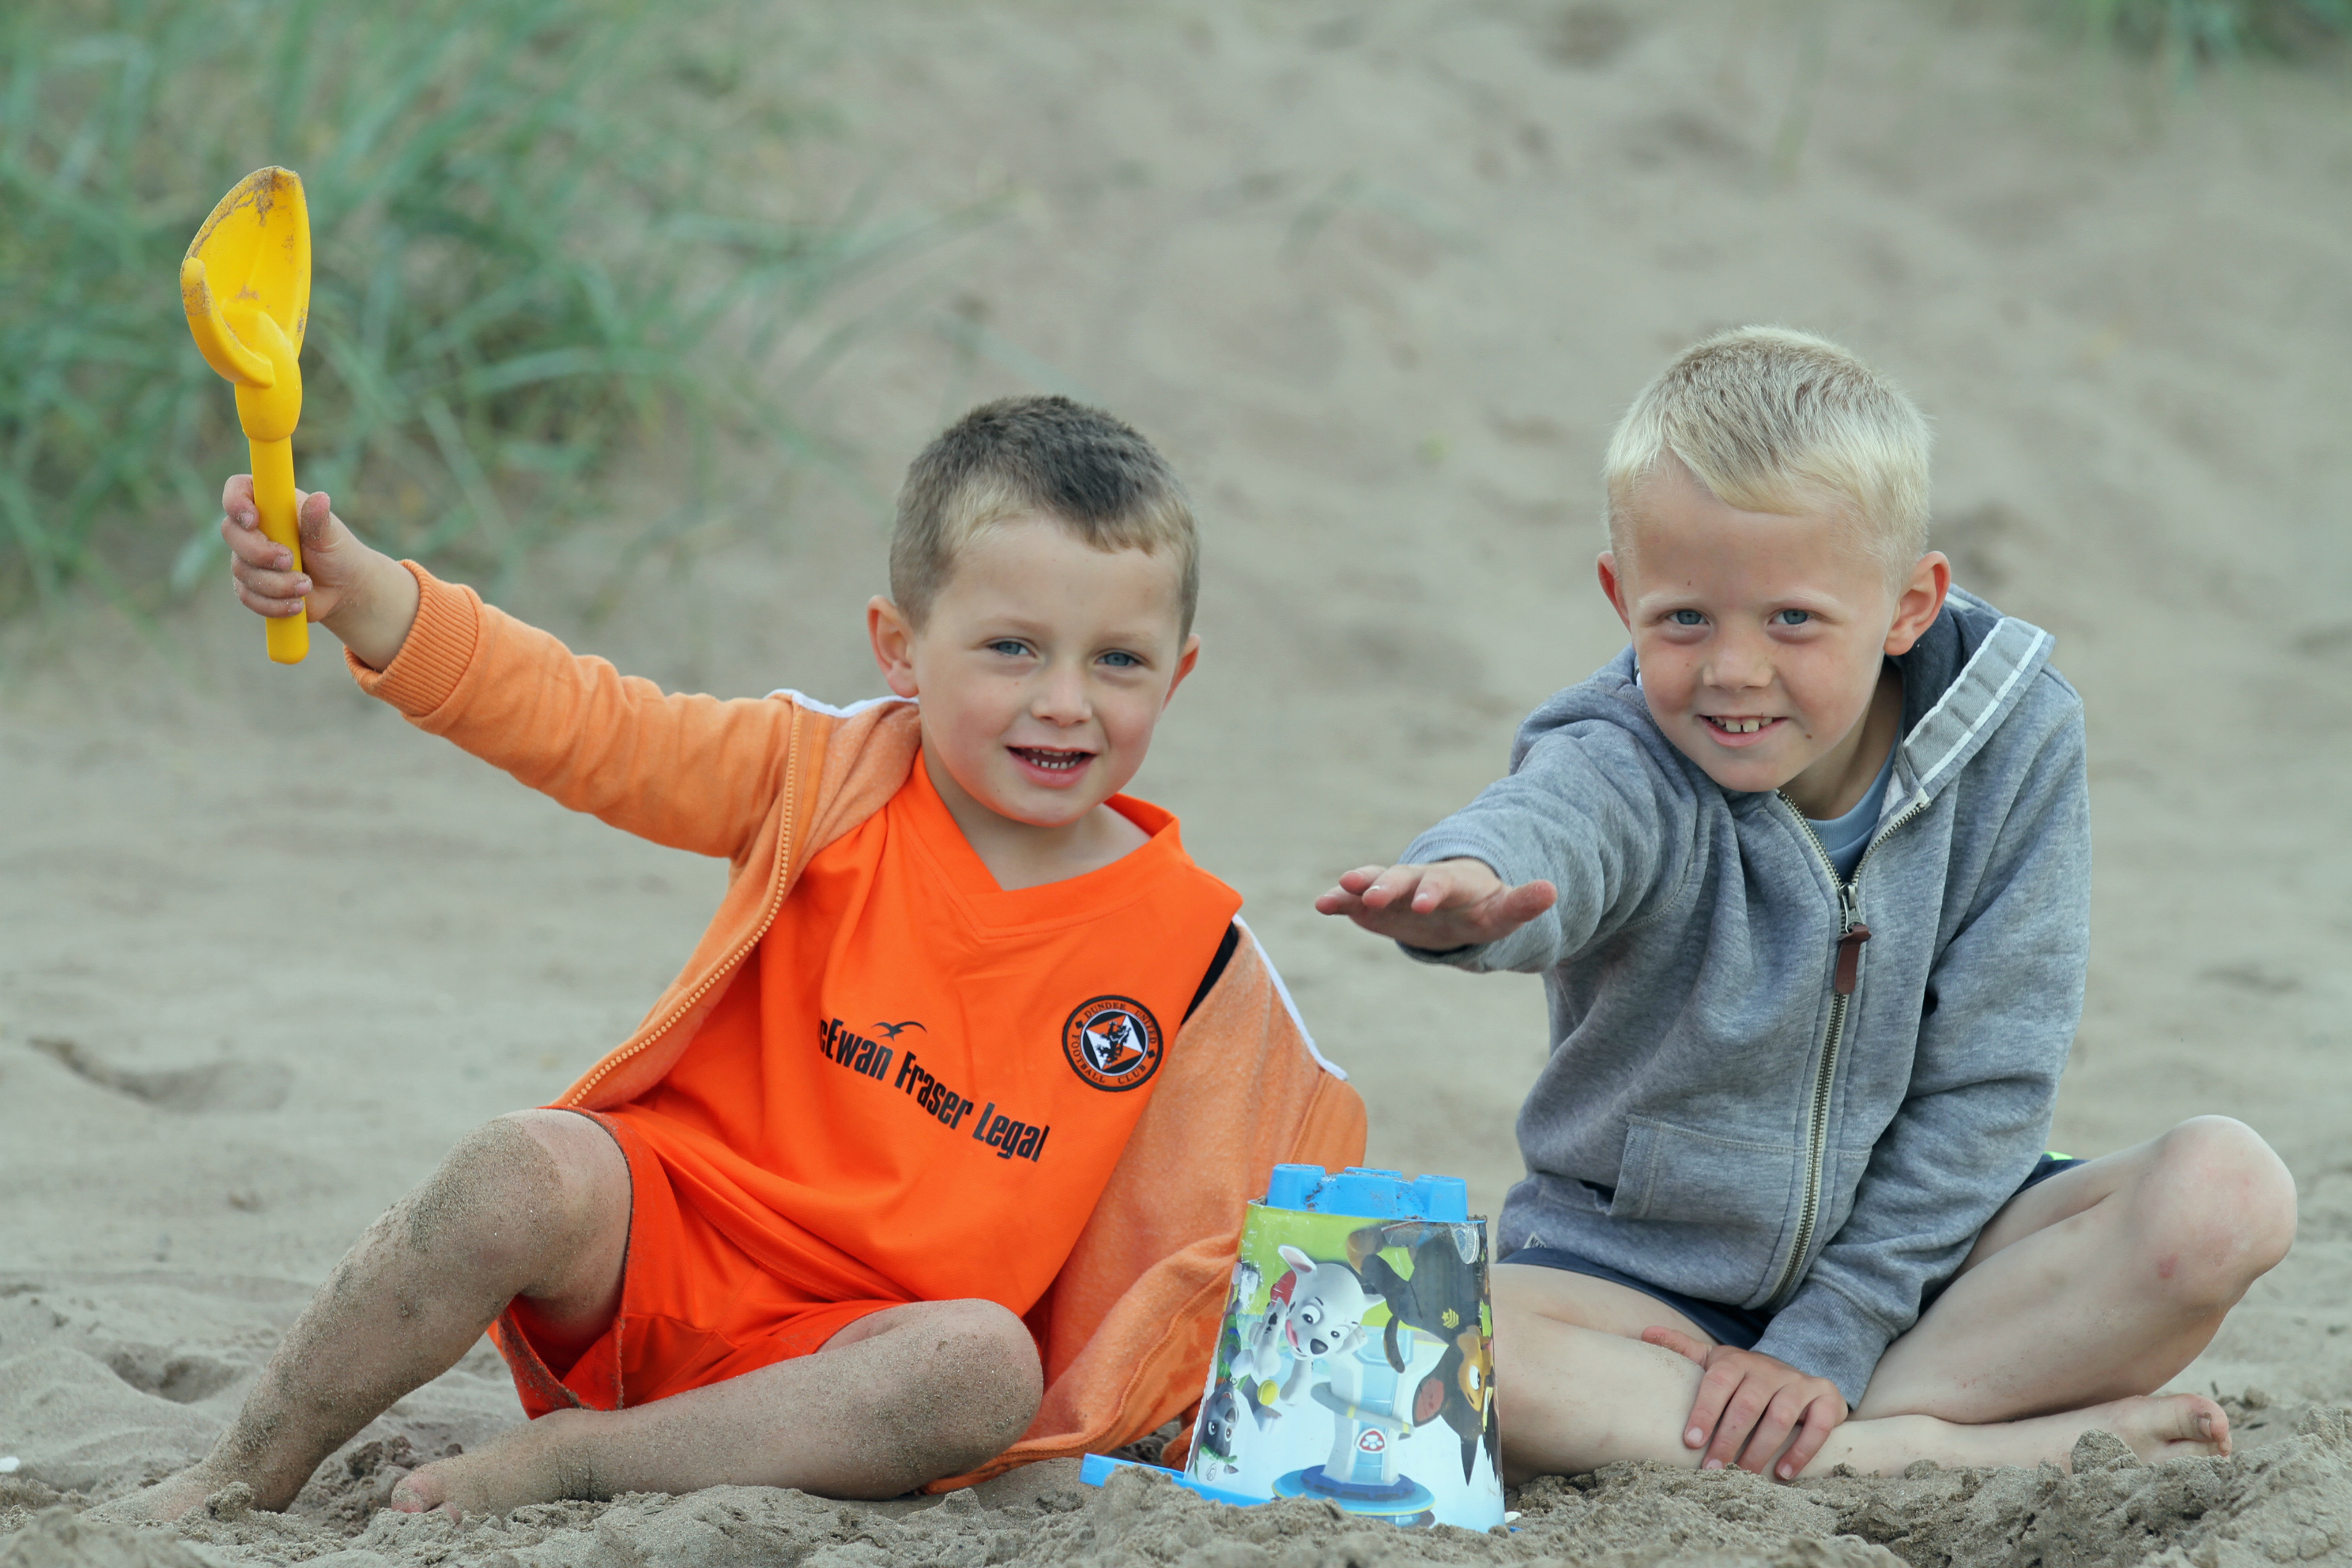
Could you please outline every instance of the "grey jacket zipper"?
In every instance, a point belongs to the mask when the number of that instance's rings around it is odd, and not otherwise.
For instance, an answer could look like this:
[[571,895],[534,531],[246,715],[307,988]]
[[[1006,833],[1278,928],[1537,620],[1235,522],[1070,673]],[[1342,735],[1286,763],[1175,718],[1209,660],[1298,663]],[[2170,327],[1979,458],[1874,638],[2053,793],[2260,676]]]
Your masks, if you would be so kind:
[[1870,939],[1870,929],[1859,920],[1856,890],[1860,875],[1879,844],[1928,805],[1925,798],[1916,799],[1872,838],[1850,878],[1840,879],[1824,844],[1802,811],[1781,791],[1779,796],[1787,804],[1831,873],[1839,900],[1839,925],[1830,1014],[1809,1110],[1805,1185],[1795,1243],[1764,1310],[1775,1312],[1786,1304],[1801,1278],[1818,1223],[1831,1100],[1852,996],[1857,986],[1861,946]]

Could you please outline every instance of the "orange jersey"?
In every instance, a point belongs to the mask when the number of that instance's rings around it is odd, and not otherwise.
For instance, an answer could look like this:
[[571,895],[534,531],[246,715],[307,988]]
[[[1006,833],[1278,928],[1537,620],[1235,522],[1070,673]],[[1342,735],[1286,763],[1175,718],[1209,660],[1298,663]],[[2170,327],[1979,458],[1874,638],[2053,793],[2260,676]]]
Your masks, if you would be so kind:
[[1149,1103],[1162,1059],[1242,900],[1188,858],[1171,814],[1122,796],[1110,804],[1151,837],[1120,860],[1074,879],[1004,892],[966,841],[919,761],[885,807],[814,857],[764,939],[663,1081],[608,1113],[653,1150],[677,1197],[782,1285],[816,1301],[988,1299],[1025,1315],[1054,1282]]
[[[557,1103],[603,1119],[651,1096],[709,1044],[702,1033],[828,849],[892,806],[919,765],[916,705],[885,700],[843,712],[784,692],[763,701],[667,693],[584,656],[410,564],[419,589],[418,616],[398,658],[382,672],[351,661],[359,684],[427,732],[443,736],[567,806],[671,847],[728,859],[735,874],[687,963],[634,1030],[586,1069]],[[1056,1279],[1027,1317],[1042,1351],[1046,1389],[1036,1420],[1022,1440],[971,1475],[930,1483],[934,1491],[969,1484],[1023,1463],[1115,1448],[1182,1414],[1195,1400],[1222,1322],[1245,1205],[1281,1162],[1347,1166],[1364,1157],[1362,1101],[1315,1050],[1263,952],[1236,921],[1234,954],[1187,1023],[1155,1010],[1167,1055],[1142,1089],[1115,1098],[1150,1099]],[[627,1122],[607,1120],[628,1157],[635,1194],[625,1300],[607,1335],[562,1376],[538,1358],[517,1310],[496,1326],[528,1410],[639,1403],[815,1349],[843,1324],[891,1300],[815,1300],[776,1279],[672,1187],[669,1169]],[[1069,1124],[1058,1121],[1024,1163],[1019,1136],[1002,1165],[1051,1172]],[[1104,1016],[1098,1047],[1107,1073],[1124,1071],[1126,1036]],[[849,1032],[893,1049],[894,1079],[905,1048],[839,1012]]]

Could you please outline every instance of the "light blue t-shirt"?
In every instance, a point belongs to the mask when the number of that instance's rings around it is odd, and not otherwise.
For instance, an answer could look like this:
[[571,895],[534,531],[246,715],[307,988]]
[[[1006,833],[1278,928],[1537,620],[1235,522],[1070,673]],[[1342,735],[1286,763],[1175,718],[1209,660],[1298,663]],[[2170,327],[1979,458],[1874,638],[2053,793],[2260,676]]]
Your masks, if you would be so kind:
[[1822,841],[1841,879],[1851,878],[1867,847],[1877,821],[1892,773],[1895,748],[1892,743],[1876,777],[1853,810],[1832,820],[1807,819]]

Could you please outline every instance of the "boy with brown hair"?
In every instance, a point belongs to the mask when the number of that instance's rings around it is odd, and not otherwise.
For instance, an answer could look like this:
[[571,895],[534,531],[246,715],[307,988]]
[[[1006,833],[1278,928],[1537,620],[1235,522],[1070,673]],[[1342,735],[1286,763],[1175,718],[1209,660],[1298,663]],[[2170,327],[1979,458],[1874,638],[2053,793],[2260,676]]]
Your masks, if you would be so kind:
[[287,1335],[230,1428],[198,1465],[119,1506],[128,1514],[173,1518],[234,1481],[279,1509],[338,1445],[492,1332],[533,1421],[398,1481],[393,1508],[497,1511],[535,1500],[751,1482],[866,1498],[967,1483],[1018,1463],[1130,1442],[1186,1408],[1213,1340],[1245,1201],[1281,1161],[1347,1165],[1362,1154],[1362,1104],[1318,1052],[1236,913],[1240,897],[1189,860],[1170,814],[1119,793],[1141,764],[1160,713],[1198,658],[1195,527],[1173,474],[1132,428],[1060,397],[985,405],[938,437],[909,469],[891,553],[891,594],[867,605],[869,638],[893,697],[837,710],[787,691],[759,701],[666,695],[358,541],[316,493],[301,502],[303,570],[256,530],[249,479],[230,481],[223,525],[240,598],[259,615],[308,614],[341,639],[362,688],[560,802],[661,843],[730,859],[730,889],[689,963],[635,1032],[552,1104],[478,1128],[362,1238]]
[[2227,1415],[2202,1394],[2151,1396],[2209,1343],[2226,1313],[2293,1241],[2294,1184],[2275,1154],[2242,1123],[2208,1116],[2087,1163],[2046,1153],[2053,1102],[2081,1007],[2088,948],[2089,837],[2081,700],[2049,663],[2050,635],[1951,586],[1946,557],[1928,549],[1928,426],[1909,399],[1837,345],[1794,331],[1748,327],[1694,345],[1635,398],[1607,453],[1609,546],[1597,571],[1632,646],[1524,721],[1507,777],[1414,841],[1397,865],[1353,869],[1318,902],[1434,963],[1546,976],[1552,1051],[1517,1120],[1528,1174],[1505,1203],[1494,1281],[1502,1446],[1511,1473],[1574,1472],[1634,1458],[1795,1476],[1840,1465],[1889,1474],[1914,1463],[2063,1465],[2084,1431],[2106,1429],[2147,1458],[2229,1452]]

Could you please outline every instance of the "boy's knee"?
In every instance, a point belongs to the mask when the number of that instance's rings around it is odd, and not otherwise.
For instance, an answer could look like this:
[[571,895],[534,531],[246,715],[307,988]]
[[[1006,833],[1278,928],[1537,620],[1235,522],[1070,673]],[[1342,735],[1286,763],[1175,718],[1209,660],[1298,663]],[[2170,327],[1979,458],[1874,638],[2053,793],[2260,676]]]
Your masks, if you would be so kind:
[[555,1184],[551,1222],[568,1226],[593,1226],[617,1207],[625,1212],[629,1201],[629,1177],[626,1160],[613,1134],[594,1120],[567,1110],[532,1110],[508,1113],[479,1130],[513,1129],[535,1143],[551,1165]]
[[933,1303],[922,1321],[905,1331],[919,1336],[920,1350],[910,1371],[928,1367],[929,1375],[909,1375],[893,1391],[891,1424],[922,1438],[931,1456],[932,1479],[968,1472],[1004,1451],[1027,1430],[1043,1399],[1043,1372],[1035,1345],[1021,1318],[994,1302],[974,1300]]
[[398,1239],[417,1254],[446,1259],[449,1266],[525,1288],[548,1258],[578,1249],[610,1183],[589,1140],[604,1142],[625,1176],[625,1167],[603,1130],[583,1118],[562,1112],[529,1111],[503,1117],[472,1129],[459,1139],[432,1174],[389,1216]]
[[2237,1300],[2252,1282],[2284,1259],[2294,1238],[2297,1197],[2292,1174],[2264,1140],[2243,1123],[2219,1115],[2186,1121],[2158,1139],[2156,1163],[2144,1184],[2142,1206],[2158,1279],[2188,1306],[2224,1309]]

